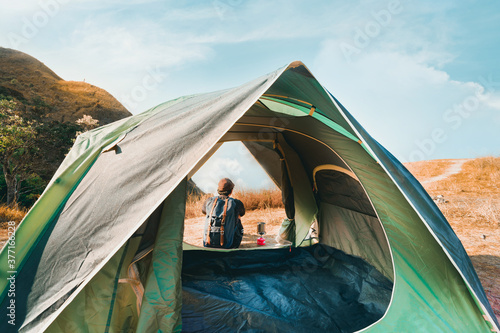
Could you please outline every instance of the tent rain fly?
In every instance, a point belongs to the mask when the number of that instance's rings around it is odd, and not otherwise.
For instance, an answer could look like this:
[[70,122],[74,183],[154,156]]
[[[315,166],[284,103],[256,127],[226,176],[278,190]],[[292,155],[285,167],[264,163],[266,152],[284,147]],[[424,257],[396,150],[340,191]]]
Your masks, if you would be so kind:
[[[16,264],[7,268],[8,251],[4,248],[0,255],[0,299],[5,319],[10,304],[8,272],[16,271],[16,322],[13,327],[5,320],[0,323],[1,332],[124,332],[235,331],[262,330],[272,332],[321,330],[386,332],[391,331],[437,331],[498,332],[498,324],[478,278],[463,247],[444,217],[420,184],[395,158],[371,137],[342,105],[319,83],[302,63],[295,62],[276,71],[233,89],[184,97],[162,104],[145,112],[83,134],[79,138],[45,191],[18,228],[16,235]],[[281,228],[282,236],[294,244],[292,249],[212,251],[182,247],[187,180],[225,141],[241,141],[288,197],[287,219]],[[307,240],[313,222],[317,227],[319,243]]]

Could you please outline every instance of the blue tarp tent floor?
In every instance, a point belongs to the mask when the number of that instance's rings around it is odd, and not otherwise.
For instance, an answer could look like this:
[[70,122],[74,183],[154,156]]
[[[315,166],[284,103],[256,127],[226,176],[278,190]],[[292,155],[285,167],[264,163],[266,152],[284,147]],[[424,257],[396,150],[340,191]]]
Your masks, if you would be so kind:
[[252,332],[310,332],[314,331],[343,332],[355,331],[369,325],[382,317],[390,301],[393,284],[372,266],[361,259],[324,245],[316,245],[307,247],[261,250],[225,252],[193,250],[184,252],[182,277],[183,289],[182,332],[233,332],[250,330]]

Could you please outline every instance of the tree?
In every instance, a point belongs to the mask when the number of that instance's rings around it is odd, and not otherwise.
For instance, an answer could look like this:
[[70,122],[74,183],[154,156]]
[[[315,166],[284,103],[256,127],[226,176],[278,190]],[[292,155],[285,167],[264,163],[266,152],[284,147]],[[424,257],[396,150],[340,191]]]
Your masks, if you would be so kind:
[[36,144],[37,149],[35,157],[37,162],[32,167],[33,171],[39,175],[48,182],[50,180],[70,149],[74,142],[75,137],[75,133],[82,130],[82,127],[76,123],[62,122],[47,119],[43,122],[39,122],[36,128],[37,133]]
[[8,205],[22,204],[29,207],[43,191],[74,142],[75,134],[90,130],[98,126],[98,121],[90,116],[85,115],[74,123],[54,121],[26,107],[27,105],[8,97],[0,98],[0,162],[3,172],[3,180],[0,175],[0,192]]
[[33,174],[30,167],[33,162],[33,157],[37,150],[36,145],[36,121],[28,121],[14,112],[17,103],[3,98],[0,102],[0,159],[7,189],[7,204],[11,205],[16,203],[18,198],[22,182],[28,178]]

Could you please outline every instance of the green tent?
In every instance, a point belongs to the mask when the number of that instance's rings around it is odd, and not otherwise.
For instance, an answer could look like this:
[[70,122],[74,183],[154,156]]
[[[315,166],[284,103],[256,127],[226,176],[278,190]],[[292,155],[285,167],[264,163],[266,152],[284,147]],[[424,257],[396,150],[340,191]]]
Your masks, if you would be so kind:
[[[237,332],[371,331],[376,332],[499,332],[499,326],[479,280],[461,243],[444,217],[420,184],[391,154],[375,141],[330,93],[319,83],[301,62],[294,63],[236,88],[174,99],[144,112],[80,135],[49,185],[0,254],[1,271],[0,284],[3,318],[0,324],[0,332]],[[183,234],[187,181],[222,144],[229,141],[242,141],[284,193],[287,216],[280,231],[287,244],[282,247],[247,250],[207,250],[183,244]]]

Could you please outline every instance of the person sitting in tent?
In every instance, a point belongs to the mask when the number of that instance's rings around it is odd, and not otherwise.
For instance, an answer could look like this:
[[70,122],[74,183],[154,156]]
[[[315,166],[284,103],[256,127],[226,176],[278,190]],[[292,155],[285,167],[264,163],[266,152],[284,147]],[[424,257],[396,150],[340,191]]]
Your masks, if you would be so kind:
[[222,178],[218,184],[218,195],[207,199],[202,206],[202,211],[206,216],[204,229],[203,242],[204,247],[227,248],[238,248],[241,242],[243,235],[243,228],[240,217],[244,216],[245,212],[244,204],[239,200],[230,197],[234,187],[234,183],[228,178]]

